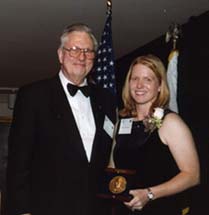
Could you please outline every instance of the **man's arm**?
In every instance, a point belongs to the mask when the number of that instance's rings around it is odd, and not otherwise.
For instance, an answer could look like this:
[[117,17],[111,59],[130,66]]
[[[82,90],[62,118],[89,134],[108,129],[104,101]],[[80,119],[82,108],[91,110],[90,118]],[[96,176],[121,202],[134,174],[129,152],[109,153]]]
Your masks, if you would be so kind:
[[32,105],[31,99],[27,91],[21,90],[18,93],[15,106],[13,117],[13,121],[10,130],[8,142],[9,143],[8,150],[8,156],[7,179],[7,186],[8,206],[9,214],[26,214],[30,212],[30,189],[31,165],[32,147],[34,139],[34,111]]

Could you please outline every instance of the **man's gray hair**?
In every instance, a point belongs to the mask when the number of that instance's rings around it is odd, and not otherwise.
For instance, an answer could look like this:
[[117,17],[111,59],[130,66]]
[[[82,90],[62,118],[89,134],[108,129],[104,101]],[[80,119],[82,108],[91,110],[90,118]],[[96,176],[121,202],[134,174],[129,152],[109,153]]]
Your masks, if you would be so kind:
[[98,47],[98,43],[96,38],[93,33],[91,29],[88,25],[81,23],[77,23],[66,27],[63,31],[60,38],[60,48],[64,48],[63,47],[67,39],[67,36],[72,32],[76,32],[74,31],[81,32],[86,32],[90,37],[93,43],[93,48],[96,53]]

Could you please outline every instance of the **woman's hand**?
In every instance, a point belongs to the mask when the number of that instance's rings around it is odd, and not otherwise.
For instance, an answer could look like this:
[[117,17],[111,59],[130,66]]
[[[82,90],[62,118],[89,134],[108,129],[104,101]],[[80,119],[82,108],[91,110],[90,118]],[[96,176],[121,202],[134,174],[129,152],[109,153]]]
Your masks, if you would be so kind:
[[148,195],[147,197],[148,192],[147,189],[137,189],[135,190],[130,190],[129,194],[133,196],[133,199],[132,200],[128,202],[124,202],[124,203],[129,209],[133,211],[136,210],[142,210],[145,205],[149,202]]

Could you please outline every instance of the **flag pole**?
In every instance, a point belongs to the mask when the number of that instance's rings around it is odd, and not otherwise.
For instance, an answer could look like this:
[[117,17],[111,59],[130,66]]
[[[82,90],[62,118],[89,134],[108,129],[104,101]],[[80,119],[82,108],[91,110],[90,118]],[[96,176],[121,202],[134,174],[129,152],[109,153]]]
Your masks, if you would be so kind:
[[107,0],[106,4],[107,2],[107,11],[111,11],[112,9],[112,0]]
[[173,46],[173,50],[175,50],[177,47],[177,41],[180,37],[182,33],[181,28],[181,26],[177,23],[172,23],[169,27],[168,31],[166,33],[166,42],[168,42],[172,39]]

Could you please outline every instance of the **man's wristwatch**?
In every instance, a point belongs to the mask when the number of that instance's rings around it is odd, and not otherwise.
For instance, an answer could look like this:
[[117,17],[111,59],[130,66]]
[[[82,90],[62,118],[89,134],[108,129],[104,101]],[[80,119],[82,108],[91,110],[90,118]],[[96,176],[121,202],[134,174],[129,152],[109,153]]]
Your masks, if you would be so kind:
[[147,188],[147,196],[150,201],[152,201],[154,199],[154,195],[150,188]]

